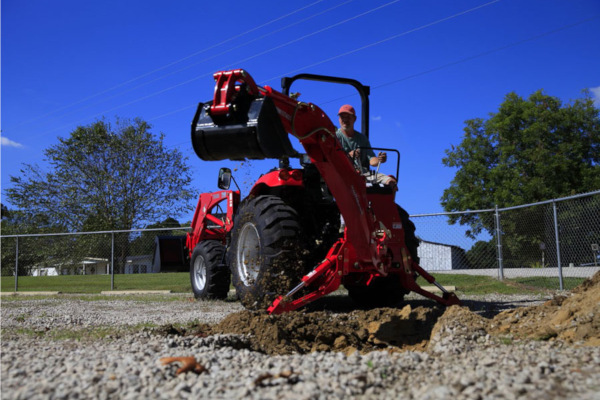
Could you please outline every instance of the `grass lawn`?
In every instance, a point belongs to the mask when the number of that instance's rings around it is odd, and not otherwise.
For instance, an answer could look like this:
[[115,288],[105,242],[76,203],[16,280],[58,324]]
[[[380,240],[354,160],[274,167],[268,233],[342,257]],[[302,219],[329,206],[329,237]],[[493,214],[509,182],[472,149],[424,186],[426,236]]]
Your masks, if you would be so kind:
[[[501,281],[493,277],[485,276],[478,276],[455,274],[437,274],[435,277],[437,282],[444,286],[456,286],[457,290],[466,294],[485,294],[489,293],[510,294],[543,293],[551,291],[559,290],[560,286],[558,277],[524,277],[509,279],[505,279]],[[564,277],[563,282],[564,290],[571,290],[583,282],[585,278],[570,278]],[[419,278],[417,282],[421,285],[431,285],[422,278]]]
[[[77,275],[69,276],[18,277],[18,291],[59,291],[63,293],[98,293],[111,290],[111,275]],[[114,290],[170,290],[174,292],[192,292],[190,281],[189,273],[140,274],[118,274],[114,276]],[[14,292],[14,277],[1,277],[1,292]]]
[[[531,293],[533,290],[511,284],[510,280],[500,281],[492,277],[486,276],[479,276],[455,274],[435,274],[436,281],[444,287],[451,286],[455,286],[457,292],[476,295],[492,293],[507,294],[512,294]],[[417,283],[422,286],[430,286],[432,285],[421,277],[419,277]]]
[[[531,287],[545,289],[557,290],[560,288],[559,277],[523,277],[521,278],[512,279],[519,284],[525,285]],[[571,290],[580,285],[586,278],[563,277],[563,288],[566,290]]]
[[[540,293],[557,290],[559,286],[558,278],[536,277],[509,279],[500,281],[492,277],[454,274],[437,274],[436,279],[442,286],[455,286],[458,292],[466,294],[485,294],[490,293],[511,294]],[[73,276],[18,277],[18,291],[58,291],[64,293],[98,293],[111,290],[111,277],[107,275],[79,275]],[[189,274],[185,273],[137,274],[119,274],[114,276],[114,290],[168,290],[181,293],[192,293]],[[14,277],[1,277],[1,292],[14,292]],[[565,278],[563,281],[565,289],[570,290],[583,282],[584,278]],[[417,282],[423,286],[431,285],[420,277]]]

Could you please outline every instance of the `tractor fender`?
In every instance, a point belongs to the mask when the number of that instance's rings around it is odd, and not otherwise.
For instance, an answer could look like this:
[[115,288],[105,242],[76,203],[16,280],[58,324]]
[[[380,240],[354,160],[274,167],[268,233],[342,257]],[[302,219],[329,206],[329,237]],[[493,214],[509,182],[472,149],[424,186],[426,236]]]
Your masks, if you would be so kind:
[[277,169],[269,172],[263,175],[256,181],[249,194],[255,196],[267,194],[275,190],[286,188],[293,188],[304,189],[303,175],[303,171],[299,169],[291,169],[286,168],[282,169]]

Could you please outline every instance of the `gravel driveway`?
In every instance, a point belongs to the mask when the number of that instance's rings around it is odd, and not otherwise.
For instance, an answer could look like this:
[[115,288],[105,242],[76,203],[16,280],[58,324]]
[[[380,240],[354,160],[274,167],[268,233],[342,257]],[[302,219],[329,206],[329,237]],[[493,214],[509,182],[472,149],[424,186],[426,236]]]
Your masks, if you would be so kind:
[[[242,310],[237,302],[194,302],[188,296],[172,295],[159,298],[90,300],[83,296],[42,299],[3,299],[1,313],[2,318],[1,371],[3,399],[53,399],[82,398],[105,399],[247,398],[256,399],[326,399],[330,398],[387,399],[600,399],[600,348],[567,345],[559,341],[534,341],[491,337],[484,332],[450,325],[433,337],[427,351],[375,351],[364,354],[332,352],[270,356],[249,350],[249,337],[237,335],[182,335],[163,327],[170,324],[202,323],[215,324],[227,315]],[[508,308],[539,303],[546,299],[496,295],[483,297],[471,296],[464,303],[480,315],[493,314]],[[207,370],[199,374],[192,372],[176,374],[179,364],[161,365],[161,357],[193,356]],[[420,304],[423,300],[408,300]]]

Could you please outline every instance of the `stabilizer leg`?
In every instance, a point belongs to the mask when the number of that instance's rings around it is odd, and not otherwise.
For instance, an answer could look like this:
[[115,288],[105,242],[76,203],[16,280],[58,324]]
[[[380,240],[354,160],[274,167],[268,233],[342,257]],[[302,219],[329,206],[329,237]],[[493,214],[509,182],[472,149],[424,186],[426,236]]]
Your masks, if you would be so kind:
[[[283,296],[279,296],[267,310],[269,314],[280,314],[284,312],[295,310],[309,303],[338,289],[341,283],[342,272],[339,268],[338,263],[338,256],[343,248],[340,242],[334,245],[325,259],[312,271],[303,277],[300,284]],[[316,289],[302,297],[291,301],[291,297],[301,289],[313,285],[317,285]]]
[[435,278],[426,271],[415,262],[412,262],[412,269],[430,283],[438,287],[443,293],[441,297],[435,294],[425,290],[417,284],[415,279],[411,276],[406,274],[402,274],[402,279],[404,287],[422,295],[423,296],[434,300],[447,306],[456,305],[461,305],[461,302],[455,294],[446,290],[442,285],[435,281]]

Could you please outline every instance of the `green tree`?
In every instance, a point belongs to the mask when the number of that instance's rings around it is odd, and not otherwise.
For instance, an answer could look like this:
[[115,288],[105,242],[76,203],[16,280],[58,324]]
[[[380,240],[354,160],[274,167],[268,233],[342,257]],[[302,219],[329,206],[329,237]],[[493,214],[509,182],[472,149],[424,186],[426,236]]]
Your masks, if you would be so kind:
[[10,217],[10,213],[8,209],[4,204],[0,203],[1,215],[1,219],[8,218]]
[[[63,263],[72,253],[73,239],[63,236],[48,236],[43,238],[31,237],[22,237],[18,239],[19,257],[19,275],[30,275],[33,267],[52,266],[57,263]],[[65,228],[59,225],[53,225],[45,215],[35,215],[23,213],[17,210],[10,210],[2,204],[3,216],[0,222],[0,231],[3,236],[30,234],[48,234],[64,232]],[[14,270],[16,263],[16,258],[17,237],[5,237],[0,239],[1,267],[1,276],[14,275]]]
[[12,187],[6,190],[8,200],[21,211],[34,215],[45,215],[55,224],[64,226],[70,230],[96,230],[131,229],[150,221],[157,221],[169,215],[177,214],[189,209],[192,196],[190,189],[191,176],[187,161],[177,149],[168,149],[163,145],[164,134],[157,137],[151,133],[149,124],[139,119],[132,120],[117,120],[115,126],[103,120],[76,129],[66,138],[59,138],[59,143],[48,148],[44,153],[50,170],[46,173],[37,165],[24,164],[19,177],[11,176]]
[[470,250],[466,251],[466,257],[470,268],[475,269],[484,269],[486,268],[491,269],[497,267],[497,256],[496,245],[491,241],[482,241],[480,240],[475,243]]
[[[457,170],[449,188],[445,189],[440,202],[447,212],[500,207],[507,207],[537,202],[600,189],[600,120],[599,113],[588,93],[571,103],[563,104],[559,99],[537,91],[526,100],[514,93],[509,93],[497,112],[491,114],[487,120],[479,119],[468,120],[464,129],[464,138],[459,146],[446,151],[446,156],[442,161],[444,165]],[[553,233],[543,228],[551,217],[546,209],[537,207],[502,213],[502,228],[505,232],[504,251],[522,263],[536,261],[540,242],[550,243]],[[480,214],[452,215],[449,222],[471,225],[470,233],[472,237],[484,230],[494,235],[493,218],[481,219]],[[523,260],[524,249],[528,249],[531,260]]]
[[[475,119],[466,121],[463,142],[458,146],[446,151],[446,156],[442,161],[445,166],[458,169],[449,188],[445,189],[441,201],[446,211],[503,207],[530,203],[600,189],[600,121],[599,112],[588,95],[570,104],[563,105],[559,99],[537,91],[526,100],[514,93],[508,93],[498,112],[490,114],[489,120]],[[461,218],[461,222],[472,223],[478,218],[474,216]],[[479,232],[481,227],[474,224],[475,232]]]
[[[28,227],[36,226],[40,234],[45,227],[62,227],[62,232],[76,231],[128,230],[190,210],[192,195],[190,188],[191,176],[187,160],[178,149],[168,149],[163,145],[164,135],[155,136],[147,123],[139,119],[132,120],[117,120],[114,125],[104,120],[97,121],[90,125],[77,127],[67,138],[59,138],[58,143],[45,150],[45,159],[49,168],[45,171],[38,165],[24,164],[19,177],[11,176],[12,186],[6,190],[7,197]],[[83,257],[111,257],[110,239],[82,235],[69,238],[70,243],[61,250],[70,249],[70,259],[56,257],[60,252],[46,248],[46,256],[43,260],[64,265],[77,262]],[[115,241],[116,271],[121,271],[129,252],[130,241],[128,234],[120,234]],[[17,226],[16,233],[24,233]]]

